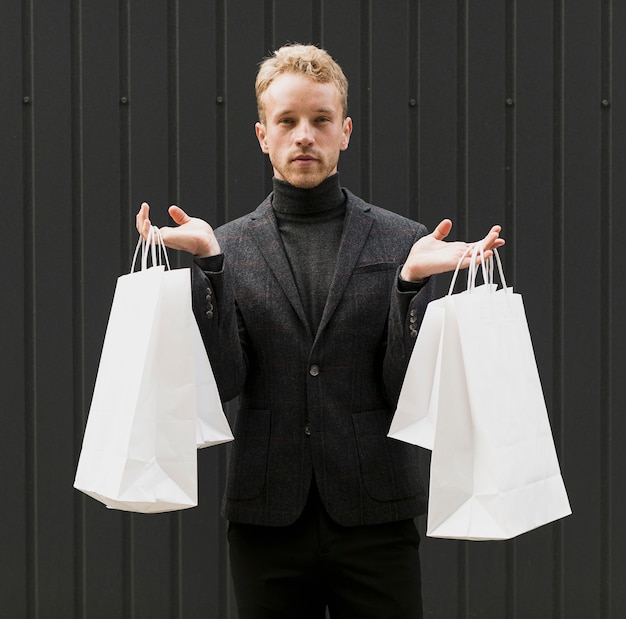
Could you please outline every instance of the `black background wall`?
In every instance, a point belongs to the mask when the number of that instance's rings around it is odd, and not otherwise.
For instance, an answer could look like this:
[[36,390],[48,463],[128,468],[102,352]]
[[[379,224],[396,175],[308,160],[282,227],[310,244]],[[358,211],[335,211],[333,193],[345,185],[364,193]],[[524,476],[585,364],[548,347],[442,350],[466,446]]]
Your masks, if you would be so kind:
[[506,274],[524,298],[573,516],[509,542],[467,543],[427,539],[422,543],[426,616],[435,618],[528,619],[620,618],[626,616],[626,537],[624,533],[625,329],[626,3],[615,0],[456,0],[390,1],[260,0],[4,0],[0,7],[0,155],[2,267],[0,374],[0,464],[3,504],[0,513],[0,616],[14,618],[235,618],[226,561],[224,523],[218,516],[227,447],[200,451],[200,507],[179,514],[144,516],[114,512],[73,490],[72,484],[116,277],[128,270],[135,241],[134,216],[142,200],[150,201],[157,225],[167,224],[166,207],[173,202],[217,225],[252,209],[268,191],[271,171],[256,144],[253,82],[258,62],[270,49],[291,40],[324,45],[343,66],[351,82],[350,109],[356,132],[339,166],[343,184],[370,201],[434,226],[445,216],[454,219],[454,238],[476,239],[495,221],[504,225]]

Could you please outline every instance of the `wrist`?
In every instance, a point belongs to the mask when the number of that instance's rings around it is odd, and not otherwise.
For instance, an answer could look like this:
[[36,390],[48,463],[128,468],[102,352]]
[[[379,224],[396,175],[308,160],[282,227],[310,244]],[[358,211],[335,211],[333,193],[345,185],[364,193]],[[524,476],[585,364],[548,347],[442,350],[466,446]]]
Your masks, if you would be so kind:
[[425,274],[417,273],[414,271],[410,272],[408,268],[404,265],[401,270],[399,276],[402,281],[413,283],[422,283],[428,279],[429,275]]
[[222,253],[221,249],[217,241],[215,243],[199,244],[194,253],[194,257],[199,259],[208,258],[219,255]]

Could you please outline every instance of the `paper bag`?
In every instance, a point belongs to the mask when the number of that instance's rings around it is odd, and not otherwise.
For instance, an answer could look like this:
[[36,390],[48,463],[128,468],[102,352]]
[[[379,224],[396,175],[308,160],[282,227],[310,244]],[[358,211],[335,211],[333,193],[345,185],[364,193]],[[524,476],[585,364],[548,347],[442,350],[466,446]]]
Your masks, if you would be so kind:
[[[438,319],[422,340],[421,345],[435,369],[431,369],[432,384],[426,384],[425,394],[414,399],[414,413],[411,418],[410,383],[422,379],[411,373],[411,364],[405,380],[403,409],[396,424],[403,427],[389,436],[432,448],[427,536],[478,540],[511,538],[571,513],[556,453],[521,296],[506,286],[500,261],[496,253],[503,288],[497,291],[493,280],[493,258],[483,270],[486,285],[476,286],[476,254],[472,259],[467,291],[452,295],[456,272],[448,295],[432,304]],[[419,337],[413,355],[420,355]],[[413,364],[414,369],[425,363],[424,359]]]
[[193,339],[193,345],[195,364],[196,392],[197,415],[196,424],[196,444],[198,448],[209,447],[234,440],[230,426],[224,413],[211,365],[206,352],[198,326],[194,317],[192,321]]
[[441,349],[445,315],[445,297],[428,303],[409,362],[394,416],[388,433],[390,437],[433,450],[438,403],[441,365]]
[[137,254],[136,250],[131,273],[118,278],[75,479],[75,487],[112,508],[138,512],[163,512],[197,506],[197,443],[208,443],[205,424],[198,423],[198,408],[206,419],[218,419],[219,442],[232,439],[213,380],[201,374],[210,368],[191,308],[190,269],[169,270],[160,264],[147,268],[148,244],[151,248],[153,266],[158,260],[152,236],[148,243],[142,243],[142,271],[133,272]]

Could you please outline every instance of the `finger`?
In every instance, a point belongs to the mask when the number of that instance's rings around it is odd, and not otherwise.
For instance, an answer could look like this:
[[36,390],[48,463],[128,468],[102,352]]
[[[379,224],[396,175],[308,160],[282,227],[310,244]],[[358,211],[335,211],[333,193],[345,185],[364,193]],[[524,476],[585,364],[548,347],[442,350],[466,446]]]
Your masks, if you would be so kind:
[[149,211],[149,206],[145,201],[141,206],[136,216],[136,228],[139,233],[140,234],[145,237],[150,228]]
[[500,239],[499,236],[501,230],[501,226],[495,224],[491,229],[482,242],[485,249],[502,246],[504,243],[504,239]]
[[168,212],[170,216],[178,226],[187,223],[191,218],[179,207],[175,205],[169,206]]
[[148,215],[149,211],[149,205],[145,202],[143,202],[140,207],[139,211],[137,213],[136,218],[136,222],[139,226],[139,223],[143,221]]
[[444,240],[450,232],[452,228],[452,222],[448,219],[444,219],[439,223],[435,229],[432,234],[433,238],[440,241]]

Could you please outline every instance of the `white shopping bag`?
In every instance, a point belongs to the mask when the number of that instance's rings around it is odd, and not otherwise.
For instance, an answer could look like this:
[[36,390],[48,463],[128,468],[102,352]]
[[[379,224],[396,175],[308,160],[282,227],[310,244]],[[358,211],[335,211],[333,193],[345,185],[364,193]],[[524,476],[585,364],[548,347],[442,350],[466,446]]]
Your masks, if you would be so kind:
[[[508,539],[570,514],[570,508],[556,453],[521,296],[506,286],[499,258],[495,252],[504,288],[497,290],[493,282],[493,258],[483,270],[485,285],[475,287],[477,247],[468,275],[468,291],[452,295],[456,272],[448,295],[432,304],[437,317],[420,343],[419,336],[413,354],[416,358],[424,351],[424,359],[416,359],[406,376],[400,400],[402,404],[391,426],[390,436],[432,449],[427,536],[475,540]],[[426,378],[410,373],[425,364],[432,364]],[[421,381],[422,394],[412,395],[413,383]]]
[[[214,383],[204,377],[205,386],[199,386],[198,360],[204,364],[199,372],[210,370],[205,352],[203,360],[197,341],[201,339],[191,310],[190,269],[171,270],[157,263],[158,252],[151,236],[148,243],[142,243],[142,270],[134,273],[136,250],[131,273],[118,278],[75,479],[73,486],[112,508],[138,512],[163,512],[197,506],[197,443],[207,443],[205,424],[199,423],[198,408],[204,417],[217,419],[221,436],[218,442],[231,439]],[[152,268],[147,266],[148,246],[152,253]]]
[[408,366],[396,409],[388,436],[432,450],[434,442],[440,380],[442,335],[445,317],[445,297],[429,303],[423,318]]
[[224,412],[214,376],[199,329],[194,317],[192,315],[193,343],[195,366],[197,414],[196,425],[196,444],[198,448],[208,447],[231,441],[234,437]]

